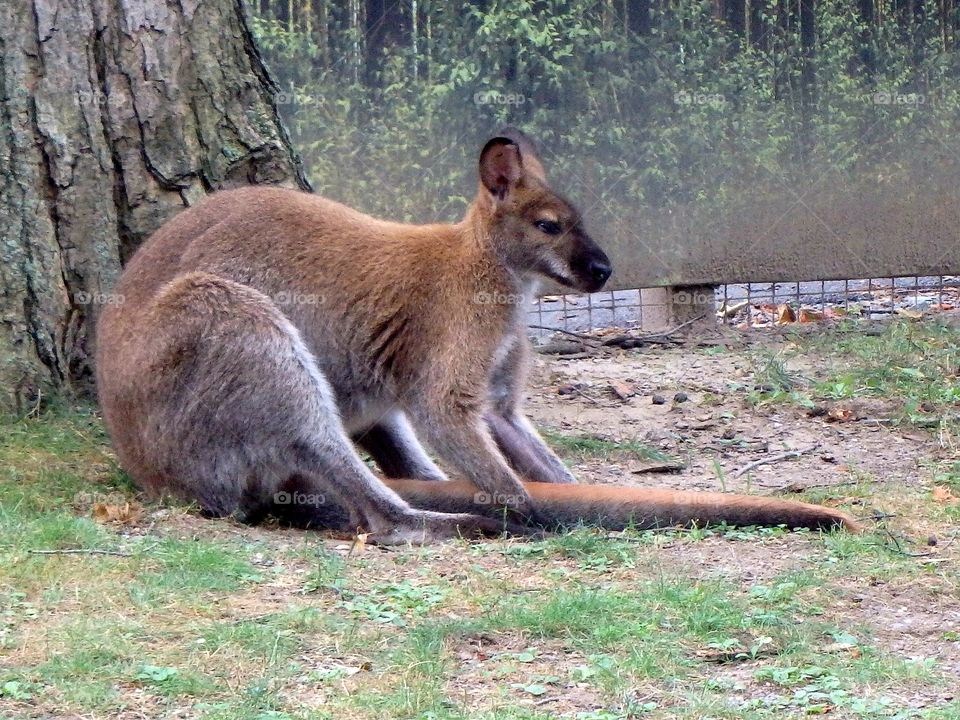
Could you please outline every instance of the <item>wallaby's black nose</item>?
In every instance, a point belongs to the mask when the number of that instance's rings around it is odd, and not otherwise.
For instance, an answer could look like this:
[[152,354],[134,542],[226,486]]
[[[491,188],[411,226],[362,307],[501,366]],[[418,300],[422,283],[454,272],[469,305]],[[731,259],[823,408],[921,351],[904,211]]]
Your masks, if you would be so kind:
[[590,262],[589,269],[590,274],[593,281],[598,287],[603,285],[611,275],[612,269],[608,262],[594,260]]

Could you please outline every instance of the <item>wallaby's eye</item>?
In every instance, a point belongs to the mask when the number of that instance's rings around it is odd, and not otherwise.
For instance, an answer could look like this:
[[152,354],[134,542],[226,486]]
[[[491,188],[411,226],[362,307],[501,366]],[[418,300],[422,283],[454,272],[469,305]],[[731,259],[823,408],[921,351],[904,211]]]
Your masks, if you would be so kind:
[[534,224],[538,229],[548,235],[558,235],[561,233],[562,229],[559,223],[549,220],[537,220]]

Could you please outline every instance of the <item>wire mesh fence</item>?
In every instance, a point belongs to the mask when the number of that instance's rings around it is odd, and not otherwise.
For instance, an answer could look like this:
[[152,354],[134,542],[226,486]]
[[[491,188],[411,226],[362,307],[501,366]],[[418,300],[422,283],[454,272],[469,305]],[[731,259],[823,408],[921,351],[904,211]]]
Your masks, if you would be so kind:
[[[751,283],[720,285],[714,292],[714,309],[719,323],[737,327],[758,327],[779,325],[788,322],[808,322],[847,316],[877,318],[900,314],[914,316],[960,307],[960,276],[942,275],[852,279],[832,281]],[[537,299],[530,313],[529,321],[533,335],[548,334],[554,328],[570,331],[585,331],[614,327],[653,331],[662,329],[670,322],[669,304],[672,298],[666,289],[658,288],[608,291],[585,295],[548,295]]]

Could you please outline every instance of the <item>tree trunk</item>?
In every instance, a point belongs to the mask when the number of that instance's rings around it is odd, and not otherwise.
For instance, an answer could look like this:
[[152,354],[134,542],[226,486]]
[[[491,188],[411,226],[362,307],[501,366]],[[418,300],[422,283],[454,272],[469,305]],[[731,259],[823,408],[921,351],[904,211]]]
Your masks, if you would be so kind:
[[0,410],[30,408],[57,389],[72,388],[84,393],[91,390],[93,329],[99,305],[123,300],[109,294],[123,262],[157,226],[214,188],[253,183],[278,183],[308,187],[273,104],[274,86],[253,43],[239,0],[184,0],[174,5],[144,0],[25,0],[0,3],[0,320]]
[[871,87],[874,85],[876,74],[876,60],[874,52],[874,41],[875,9],[874,0],[859,0],[860,16],[863,28],[860,34],[860,62],[864,73]]
[[800,145],[801,149],[801,160],[805,163],[809,161],[815,141],[813,134],[813,118],[815,110],[817,89],[816,84],[815,52],[816,48],[816,0],[800,0],[799,20],[802,57],[801,62],[801,110],[802,136]]
[[368,87],[377,87],[381,84],[379,78],[387,51],[402,45],[404,32],[407,24],[401,3],[393,0],[367,0],[365,13],[366,27],[366,54],[365,65],[366,83]]
[[628,30],[635,35],[643,37],[649,35],[651,30],[650,4],[650,0],[625,0],[624,4],[624,8]]
[[743,38],[746,33],[746,4],[745,0],[726,0],[724,10],[725,18],[738,39]]

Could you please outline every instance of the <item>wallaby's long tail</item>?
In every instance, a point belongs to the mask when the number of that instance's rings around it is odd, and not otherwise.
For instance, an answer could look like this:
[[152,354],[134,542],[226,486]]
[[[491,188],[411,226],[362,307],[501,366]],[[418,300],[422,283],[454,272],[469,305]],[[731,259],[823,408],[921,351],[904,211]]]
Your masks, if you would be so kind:
[[[861,526],[850,516],[838,510],[817,505],[775,498],[719,493],[603,485],[577,485],[525,482],[537,509],[537,518],[528,522],[549,530],[583,524],[614,530],[630,527],[641,529],[726,523],[732,525],[786,526],[790,528],[828,529],[838,527],[854,532],[862,531]],[[385,480],[387,484],[412,506],[437,511],[503,516],[503,509],[498,503],[466,481],[435,482],[411,480]]]

